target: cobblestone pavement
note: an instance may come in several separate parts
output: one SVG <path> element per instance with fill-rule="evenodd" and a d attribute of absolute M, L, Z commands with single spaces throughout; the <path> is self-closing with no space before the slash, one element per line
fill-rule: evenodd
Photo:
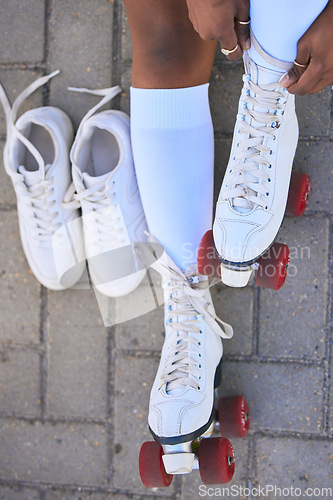
<path fill-rule="evenodd" d="M 104 327 L 95 295 L 92 290 L 78 289 L 57 293 L 40 287 L 27 267 L 19 239 L 14 192 L 2 166 L 0 176 L 0 315 L 0 500 L 21 500 L 161 498 L 193 499 L 210 492 L 222 496 L 222 491 L 204 491 L 197 470 L 187 477 L 177 477 L 167 490 L 146 490 L 140 483 L 137 461 L 140 444 L 150 438 L 146 423 L 149 392 L 155 373 L 163 340 L 162 308 L 115 326 Z M 280 292 L 260 290 L 253 286 L 240 290 L 214 287 L 217 314 L 234 325 L 234 339 L 225 343 L 224 379 L 221 388 L 222 394 L 242 393 L 248 400 L 251 411 L 251 431 L 245 440 L 233 440 L 238 466 L 228 494 L 234 498 L 245 498 L 250 492 L 244 488 L 272 486 L 289 490 L 265 490 L 266 498 L 294 498 L 308 488 L 333 487 L 333 387 L 330 377 L 332 373 L 332 212 L 333 208 L 332 131 L 332 97 L 330 88 L 315 96 L 300 98 L 297 103 L 300 126 L 300 138 L 294 168 L 311 174 L 312 193 L 305 215 L 298 220 L 285 218 L 278 240 L 290 244 L 292 256 L 289 280 Z M 128 112 L 131 62 L 130 36 L 120 0 L 12 0 L 1 4 L 0 27 L 0 79 L 12 99 L 35 78 L 59 68 L 61 72 L 44 91 L 40 90 L 28 99 L 22 110 L 35 106 L 51 104 L 66 110 L 76 126 L 86 111 L 96 103 L 96 97 L 69 93 L 66 86 L 98 88 L 121 83 L 123 92 L 113 105 Z M 231 64 L 217 55 L 211 81 L 211 101 L 216 133 L 216 186 L 219 185 L 228 154 L 241 81 L 242 64 Z M 4 114 L 0 113 L 1 147 L 5 140 Z M 307 498 L 325 498 L 326 493 L 315 489 Z"/>

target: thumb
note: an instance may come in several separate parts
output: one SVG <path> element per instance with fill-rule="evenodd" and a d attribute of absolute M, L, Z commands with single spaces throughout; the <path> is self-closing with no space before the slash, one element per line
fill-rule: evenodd
<path fill-rule="evenodd" d="M 305 71 L 307 67 L 307 65 L 302 66 L 295 65 L 295 62 L 292 67 L 288 72 L 283 75 L 279 82 L 280 85 L 288 89 L 290 86 L 298 82 L 299 79 Z"/>
<path fill-rule="evenodd" d="M 310 60 L 310 56 L 309 51 L 307 44 L 303 40 L 304 36 L 297 44 L 297 51 L 296 58 L 291 69 L 280 79 L 280 85 L 288 89 L 292 85 L 298 82 L 298 81 L 303 74 L 307 68 Z"/>

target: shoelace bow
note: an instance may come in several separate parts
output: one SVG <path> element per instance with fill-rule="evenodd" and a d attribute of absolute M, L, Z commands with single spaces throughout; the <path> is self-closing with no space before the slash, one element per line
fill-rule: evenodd
<path fill-rule="evenodd" d="M 242 101 L 244 108 L 237 118 L 241 118 L 243 122 L 239 129 L 239 133 L 249 135 L 246 139 L 241 140 L 236 144 L 237 152 L 233 158 L 234 162 L 230 168 L 227 188 L 223 194 L 223 200 L 233 200 L 233 206 L 253 208 L 257 204 L 267 209 L 268 185 L 271 181 L 270 175 L 271 163 L 269 157 L 272 153 L 272 149 L 264 144 L 264 138 L 275 138 L 275 133 L 280 124 L 278 117 L 284 113 L 282 107 L 285 103 L 282 89 L 277 91 L 277 83 L 267 84 L 259 86 L 252 82 L 249 75 L 244 75 L 243 79 L 246 84 L 242 91 L 243 97 Z M 263 126 L 252 125 L 248 122 L 252 120 Z M 267 169 L 262 168 L 263 164 Z"/>
<path fill-rule="evenodd" d="M 227 339 L 231 338 L 233 334 L 232 327 L 220 319 L 215 313 L 211 313 L 208 309 L 210 303 L 205 296 L 208 289 L 208 282 L 202 281 L 198 275 L 188 279 L 177 266 L 171 267 L 163 257 L 155 261 L 151 266 L 161 274 L 166 288 L 169 292 L 169 298 L 165 305 L 167 325 L 174 331 L 174 335 L 168 339 L 168 350 L 161 378 L 161 387 L 167 383 L 167 391 L 187 386 L 200 390 L 200 349 L 201 345 L 200 338 L 201 332 L 199 322 L 205 320 L 210 329 L 219 337 Z M 155 239 L 149 234 L 149 240 L 156 243 Z M 197 287 L 192 287 L 190 281 Z"/>

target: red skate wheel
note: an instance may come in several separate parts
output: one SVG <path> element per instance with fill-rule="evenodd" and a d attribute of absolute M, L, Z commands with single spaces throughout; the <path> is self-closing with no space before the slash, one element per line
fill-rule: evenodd
<path fill-rule="evenodd" d="M 249 409 L 246 401 L 242 396 L 238 395 L 237 396 L 221 397 L 218 402 L 218 416 L 221 435 L 227 437 L 245 437 L 248 432 L 250 424 L 249 413 Z"/>
<path fill-rule="evenodd" d="M 200 443 L 198 455 L 199 461 L 199 469 L 201 478 L 204 484 L 222 484 L 227 483 L 232 479 L 235 468 L 235 460 L 233 448 L 229 440 L 221 437 L 214 438 L 203 438 Z"/>
<path fill-rule="evenodd" d="M 286 214 L 292 216 L 298 217 L 302 215 L 307 205 L 308 201 L 308 197 L 310 190 L 310 179 L 308 175 L 303 173 L 297 172 L 292 172 L 291 177 L 288 197 L 286 209 Z"/>
<path fill-rule="evenodd" d="M 163 449 L 159 443 L 155 441 L 151 441 L 149 442 L 144 442 L 141 448 L 139 456 L 139 469 L 141 480 L 144 486 L 148 488 L 159 487 L 167 487 L 172 483 L 173 475 L 166 473 L 162 459 Z"/>
<path fill-rule="evenodd" d="M 290 257 L 289 249 L 287 245 L 279 243 L 274 243 L 266 253 L 258 259 L 259 266 L 256 279 L 256 286 L 277 290 L 281 288 L 285 281 Z"/>
<path fill-rule="evenodd" d="M 198 270 L 200 274 L 221 278 L 221 273 L 220 268 L 221 262 L 216 252 L 214 244 L 213 234 L 212 230 L 208 230 L 202 238 L 198 249 L 197 262 Z"/>

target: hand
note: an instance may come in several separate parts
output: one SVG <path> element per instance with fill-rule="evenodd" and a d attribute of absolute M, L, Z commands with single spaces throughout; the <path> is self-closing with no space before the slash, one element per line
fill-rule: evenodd
<path fill-rule="evenodd" d="M 309 94 L 314 94 L 322 90 L 327 86 L 333 84 L 333 1 L 330 0 L 326 7 L 315 20 L 310 27 L 300 39 L 297 44 L 297 49 L 296 62 L 306 65 L 306 67 L 301 67 L 294 64 L 286 76 L 281 80 L 280 84 L 286 88 L 292 94 L 302 95 Z"/>
<path fill-rule="evenodd" d="M 245 25 L 240 24 L 235 20 L 244 21 L 249 21 L 249 0 L 186 0 L 189 13 L 189 17 L 195 29 L 204 41 L 216 39 L 218 40 L 222 48 L 230 50 L 234 49 L 238 44 L 239 46 L 236 51 L 226 57 L 233 61 L 239 59 L 242 55 L 242 51 L 250 48 L 250 29 L 249 24 Z"/>

